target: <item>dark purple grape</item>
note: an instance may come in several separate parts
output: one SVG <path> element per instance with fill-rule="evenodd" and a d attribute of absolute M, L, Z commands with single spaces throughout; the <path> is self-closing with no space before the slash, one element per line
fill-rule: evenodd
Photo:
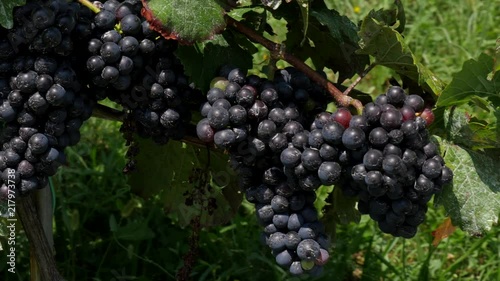
<path fill-rule="evenodd" d="M 293 138 L 294 135 L 300 132 L 304 131 L 304 129 L 302 125 L 299 122 L 295 121 L 290 121 L 286 123 L 283 128 L 282 131 L 287 137 L 289 139 Z"/>
<path fill-rule="evenodd" d="M 261 120 L 267 117 L 268 113 L 268 107 L 262 101 L 258 100 L 255 101 L 255 102 L 248 111 L 248 115 L 249 119 L 252 119 Z"/>
<path fill-rule="evenodd" d="M 397 86 L 393 86 L 389 88 L 386 93 L 388 103 L 397 106 L 399 106 L 403 104 L 407 96 L 402 88 Z"/>
<path fill-rule="evenodd" d="M 354 150 L 361 148 L 364 144 L 366 140 L 366 138 L 365 134 L 362 129 L 355 127 L 350 127 L 345 130 L 342 136 L 342 142 L 345 147 L 349 149 Z"/>
<path fill-rule="evenodd" d="M 432 179 L 439 177 L 441 174 L 442 166 L 440 162 L 434 159 L 429 159 L 424 162 L 424 163 L 422 167 L 422 172 L 427 178 Z"/>
<path fill-rule="evenodd" d="M 257 135 L 260 139 L 264 140 L 268 140 L 273 136 L 277 133 L 276 132 L 277 128 L 275 123 L 273 121 L 269 120 L 264 120 L 260 122 L 257 129 Z"/>
<path fill-rule="evenodd" d="M 100 54 L 103 59 L 106 63 L 113 63 L 118 62 L 121 56 L 121 52 L 120 48 L 116 43 L 110 42 L 105 42 L 102 46 L 100 50 Z"/>
<path fill-rule="evenodd" d="M 400 129 L 398 128 L 402 125 L 403 117 L 400 111 L 396 109 L 391 109 L 382 113 L 380 119 L 380 123 L 385 130 L 389 131 L 393 129 Z"/>
<path fill-rule="evenodd" d="M 209 110 L 208 118 L 210 126 L 215 129 L 219 130 L 224 128 L 228 126 L 230 121 L 229 118 L 229 113 L 225 108 L 221 107 L 212 107 L 210 111 Z"/>
<path fill-rule="evenodd" d="M 384 159 L 383 154 L 380 150 L 372 149 L 371 149 L 364 155 L 363 162 L 363 163 L 367 170 L 380 170 L 382 167 L 382 163 Z"/>
<path fill-rule="evenodd" d="M 139 33 L 142 29 L 141 21 L 139 17 L 133 14 L 131 14 L 124 16 L 120 21 L 120 27 L 122 32 L 126 35 L 134 35 Z"/>
<path fill-rule="evenodd" d="M 323 139 L 328 143 L 333 145 L 337 145 L 342 143 L 342 140 L 345 129 L 344 128 L 340 123 L 333 121 L 324 125 L 323 129 L 322 130 Z"/>
<path fill-rule="evenodd" d="M 411 107 L 416 112 L 421 112 L 424 108 L 424 102 L 423 98 L 417 95 L 410 95 L 405 98 L 404 104 Z"/>
<path fill-rule="evenodd" d="M 362 115 L 355 115 L 354 117 L 353 115 L 350 121 L 348 127 L 357 127 L 361 129 L 362 129 L 366 134 L 369 129 L 369 126 L 366 118 Z"/>
<path fill-rule="evenodd" d="M 315 129 L 310 132 L 308 140 L 308 143 L 311 148 L 314 148 L 319 149 L 323 143 L 324 142 L 322 134 L 322 130 L 318 129 Z"/>
<path fill-rule="evenodd" d="M 306 239 L 301 241 L 297 247 L 297 255 L 301 260 L 308 261 L 313 261 L 317 259 L 321 256 L 320 248 L 319 244 L 315 241 L 311 239 Z"/>
<path fill-rule="evenodd" d="M 101 10 L 94 18 L 94 22 L 96 26 L 104 30 L 109 30 L 114 28 L 116 18 L 113 12 L 112 12 L 105 10 Z"/>
<path fill-rule="evenodd" d="M 323 162 L 318 169 L 318 176 L 321 181 L 323 185 L 332 185 L 336 183 L 340 178 L 342 169 L 341 168 L 339 164 L 335 162 Z"/>
<path fill-rule="evenodd" d="M 379 120 L 382 112 L 381 108 L 377 105 L 373 103 L 369 103 L 367 104 L 366 104 L 363 110 L 363 115 L 366 119 L 369 125 L 370 124 L 376 124 Z"/>
<path fill-rule="evenodd" d="M 308 170 L 312 171 L 316 171 L 318 169 L 322 162 L 321 158 L 317 149 L 306 148 L 302 153 L 301 158 L 302 165 Z"/>
<path fill-rule="evenodd" d="M 382 148 L 388 143 L 389 139 L 389 137 L 387 131 L 381 127 L 376 127 L 369 133 L 369 137 L 368 138 L 370 142 L 374 147 L 378 148 Z"/>
<path fill-rule="evenodd" d="M 277 232 L 270 235 L 268 240 L 267 242 L 269 247 L 273 250 L 280 251 L 285 249 L 286 248 L 285 244 L 286 240 L 286 235 L 280 232 Z"/>
<path fill-rule="evenodd" d="M 271 88 L 267 88 L 260 93 L 260 98 L 268 107 L 272 106 L 277 102 L 279 97 L 278 94 L 275 89 Z M 226 91 L 227 93 L 227 88 Z"/>
<path fill-rule="evenodd" d="M 291 147 L 289 147 L 282 151 L 280 158 L 280 160 L 285 167 L 293 167 L 300 163 L 301 159 L 301 152 L 297 148 Z"/>
<path fill-rule="evenodd" d="M 236 69 L 231 70 L 228 75 L 228 79 L 230 82 L 234 82 L 239 84 L 242 85 L 245 83 L 246 79 L 246 72 L 238 68 L 234 68 Z"/>
<path fill-rule="evenodd" d="M 228 147 L 236 142 L 236 136 L 232 129 L 225 129 L 215 133 L 214 138 L 214 143 L 218 146 L 224 148 L 228 148 Z"/>

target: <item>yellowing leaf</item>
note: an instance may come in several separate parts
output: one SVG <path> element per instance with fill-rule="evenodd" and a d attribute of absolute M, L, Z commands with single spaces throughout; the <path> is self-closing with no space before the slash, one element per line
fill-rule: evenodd
<path fill-rule="evenodd" d="M 451 219 L 448 216 L 445 220 L 436 230 L 432 232 L 432 234 L 434 238 L 432 243 L 434 247 L 438 247 L 436 246 L 444 239 L 450 236 L 456 229 L 456 228 L 452 223 Z"/>

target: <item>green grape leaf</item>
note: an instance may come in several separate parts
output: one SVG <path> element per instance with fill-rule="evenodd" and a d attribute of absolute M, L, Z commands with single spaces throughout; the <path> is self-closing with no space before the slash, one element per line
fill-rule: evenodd
<path fill-rule="evenodd" d="M 474 236 L 481 236 L 491 229 L 492 225 L 498 223 L 498 215 L 500 211 L 500 172 L 500 162 L 498 156 L 493 156 L 467 149 L 436 137 L 439 144 L 447 166 L 451 168 L 454 174 L 453 183 L 444 187 L 442 192 L 436 196 L 435 201 L 437 205 L 442 205 L 450 216 L 454 225 Z"/>
<path fill-rule="evenodd" d="M 191 44 L 195 42 L 212 38 L 217 33 L 224 29 L 226 25 L 224 17 L 225 11 L 219 4 L 217 0 L 198 0 L 194 1 L 162 0 L 143 0 L 143 5 L 142 14 L 147 20 L 152 28 L 167 39 L 173 39 L 185 44 Z"/>
<path fill-rule="evenodd" d="M 205 92 L 208 90 L 211 80 L 218 75 L 218 70 L 225 65 L 230 65 L 244 69 L 251 69 L 253 65 L 252 60 L 252 54 L 258 51 L 255 49 L 251 49 L 254 45 L 237 45 L 246 41 L 235 41 L 235 36 L 231 31 L 226 31 L 221 35 L 215 36 L 213 40 L 207 41 L 190 46 L 180 46 L 176 51 L 176 55 L 181 61 L 185 68 L 185 73 L 189 76 L 191 81 L 195 84 L 197 88 Z"/>
<path fill-rule="evenodd" d="M 404 8 L 400 0 L 395 0 L 393 5 L 390 9 L 386 9 L 372 10 L 369 12 L 368 17 L 371 17 L 379 22 L 384 24 L 393 28 L 400 33 L 403 33 L 406 22 L 405 11 L 404 13 Z"/>
<path fill-rule="evenodd" d="M 316 1 L 311 3 L 306 41 L 303 41 L 303 20 L 299 20 L 291 15 L 296 15 L 298 11 L 287 10 L 276 16 L 285 18 L 288 22 L 289 30 L 285 44 L 288 50 L 304 61 L 310 58 L 316 69 L 322 69 L 327 66 L 334 71 L 339 73 L 339 83 L 352 76 L 356 73 L 361 73 L 369 63 L 369 57 L 365 55 L 361 55 L 356 53 L 359 48 L 359 39 L 357 26 L 345 16 L 341 16 L 337 11 L 328 9 L 321 1 Z"/>
<path fill-rule="evenodd" d="M 478 110 L 472 106 L 466 104 L 459 107 L 452 107 L 446 109 L 443 116 L 444 124 L 444 128 L 448 139 L 455 143 L 471 149 L 500 148 L 500 128 L 498 128 L 498 118 L 500 115 L 500 111 L 492 108 L 488 105 L 486 105 L 488 110 Z M 480 100 L 480 98 L 476 98 L 475 100 Z"/>
<path fill-rule="evenodd" d="M 425 91 L 432 94 L 436 98 L 442 91 L 445 85 L 440 79 L 422 64 L 418 61 L 404 41 L 403 37 L 398 31 L 373 17 L 368 15 L 362 22 L 359 34 L 361 38 L 360 46 L 362 47 L 359 53 L 373 56 L 377 65 L 385 66 L 394 70 L 400 75 L 407 77 L 413 81 L 417 82 Z"/>
<path fill-rule="evenodd" d="M 322 215 L 321 210 L 322 210 L 327 206 L 331 206 L 328 202 L 330 195 L 333 191 L 333 186 L 327 186 L 321 185 L 316 191 L 316 200 L 314 203 L 315 208 L 320 211 L 320 215 Z"/>
<path fill-rule="evenodd" d="M 5 28 L 9 29 L 13 27 L 13 10 L 16 6 L 20 6 L 25 5 L 26 1 L 27 0 L 0 0 L 0 25 Z"/>
<path fill-rule="evenodd" d="M 496 106 L 500 106 L 500 72 L 495 72 L 491 79 L 487 79 L 494 69 L 494 59 L 486 54 L 481 54 L 477 60 L 473 59 L 464 62 L 462 70 L 453 75 L 453 79 L 445 89 L 437 101 L 437 106 L 443 106 L 443 107 L 463 104 L 468 102 L 474 97 L 479 97 L 486 98 L 492 101 Z"/>
<path fill-rule="evenodd" d="M 136 159 L 136 170 L 128 177 L 133 192 L 144 198 L 152 198 L 163 203 L 165 212 L 173 219 L 177 220 L 181 226 L 188 226 L 195 217 L 200 216 L 200 223 L 205 226 L 219 225 L 228 222 L 236 212 L 243 199 L 236 182 L 237 177 L 234 171 L 228 167 L 228 157 L 219 153 L 211 151 L 204 147 L 198 147 L 175 141 L 170 141 L 167 145 L 159 146 L 152 141 L 141 139 L 139 143 L 140 152 Z"/>

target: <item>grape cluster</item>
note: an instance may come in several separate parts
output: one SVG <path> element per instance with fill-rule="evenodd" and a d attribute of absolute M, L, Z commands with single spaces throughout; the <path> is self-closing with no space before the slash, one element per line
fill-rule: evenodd
<path fill-rule="evenodd" d="M 91 24 L 87 19 L 91 16 L 90 11 L 77 4 L 64 1 L 53 0 L 46 2 L 29 2 L 24 6 L 16 9 L 14 13 L 15 23 L 13 28 L 8 30 L 0 29 L 0 55 L 1 59 L 0 76 L 0 120 L 2 128 L 0 136 L 0 168 L 2 181 L 0 198 L 6 196 L 9 186 L 15 186 L 15 191 L 23 196 L 32 190 L 45 187 L 49 177 L 55 174 L 59 166 L 65 163 L 64 148 L 78 143 L 80 139 L 80 126 L 91 116 L 95 99 L 79 81 L 75 61 L 69 56 L 74 50 L 74 46 L 90 34 Z"/>
<path fill-rule="evenodd" d="M 346 166 L 342 188 L 346 194 L 359 196 L 358 208 L 361 213 L 370 215 L 372 219 L 378 222 L 378 226 L 383 232 L 406 238 L 411 238 L 416 234 L 418 226 L 424 221 L 427 210 L 427 204 L 433 195 L 441 191 L 443 185 L 451 182 L 453 175 L 451 170 L 445 164 L 443 158 L 439 155 L 437 146 L 431 141 L 426 127 L 427 123 L 424 117 L 431 121 L 431 114 L 424 109 L 424 101 L 419 95 L 407 95 L 401 87 L 392 86 L 385 94 L 378 96 L 374 102 L 366 104 L 362 115 L 352 117 L 342 135 L 342 145 L 347 149 L 346 159 L 342 164 Z"/>
<path fill-rule="evenodd" d="M 326 236 L 312 204 L 315 199 L 315 190 L 322 185 L 337 185 L 348 196 L 359 196 L 358 210 L 376 220 L 382 232 L 407 238 L 414 236 L 418 225 L 424 221 L 428 202 L 434 194 L 440 192 L 442 186 L 453 179 L 452 171 L 444 165 L 444 159 L 439 156 L 437 146 L 430 140 L 426 125 L 433 120 L 432 112 L 424 107 L 424 100 L 418 95 L 408 95 L 399 87 L 392 87 L 372 103 L 366 104 L 362 115 L 353 116 L 347 108 L 340 108 L 333 113 L 325 112 L 326 96 L 305 75 L 292 68 L 278 71 L 273 82 L 252 75 L 248 76 L 240 68 L 221 70 L 223 78 L 214 79 L 212 88 L 207 92 L 207 101 L 199 109 L 203 118 L 197 125 L 197 135 L 204 142 L 211 143 L 230 152 L 232 166 L 239 174 L 240 185 L 245 192 L 247 200 L 255 204 L 258 221 L 264 226 L 264 236 L 266 243 L 272 250 L 278 264 L 288 268 L 291 273 L 298 274 L 319 270 L 328 257 Z M 309 257 L 303 253 L 303 249 L 308 249 Z"/>
<path fill-rule="evenodd" d="M 109 98 L 130 111 L 128 119 L 135 123 L 134 129 L 140 136 L 153 138 L 158 144 L 165 144 L 169 138 L 180 139 L 184 136 L 185 125 L 189 122 L 191 117 L 187 105 L 194 92 L 193 86 L 188 84 L 188 79 L 183 73 L 183 68 L 178 59 L 172 54 L 176 47 L 175 41 L 165 40 L 149 28 L 149 24 L 140 14 L 142 6 L 140 1 L 128 0 L 121 3 L 115 0 L 109 0 L 100 5 L 101 9 L 94 17 L 92 35 L 85 51 L 88 55 L 86 62 L 86 70 L 88 75 L 89 87 L 99 94 L 100 98 Z M 115 26 L 119 26 L 119 33 Z"/>
<path fill-rule="evenodd" d="M 305 273 L 314 274 L 319 272 L 328 259 L 328 239 L 324 232 L 324 226 L 318 220 L 318 214 L 312 203 L 316 200 L 314 191 L 321 183 L 317 173 L 318 167 L 308 166 L 309 161 L 309 132 L 303 128 L 311 123 L 317 113 L 325 110 L 326 94 L 302 73 L 292 68 L 278 71 L 273 82 L 252 75 L 248 76 L 240 69 L 224 68 L 221 72 L 223 78 L 215 79 L 214 87 L 207 92 L 207 102 L 200 108 L 203 118 L 197 125 L 197 134 L 200 139 L 208 143 L 213 142 L 216 146 L 228 150 L 231 156 L 231 165 L 239 174 L 240 185 L 245 192 L 247 200 L 255 204 L 258 221 L 264 226 L 263 239 L 275 255 L 277 263 L 297 275 Z M 300 161 L 303 152 L 304 165 L 308 168 L 303 177 L 288 176 L 291 165 L 283 165 L 283 155 L 293 154 Z M 291 153 L 289 149 L 295 149 L 297 153 Z"/>

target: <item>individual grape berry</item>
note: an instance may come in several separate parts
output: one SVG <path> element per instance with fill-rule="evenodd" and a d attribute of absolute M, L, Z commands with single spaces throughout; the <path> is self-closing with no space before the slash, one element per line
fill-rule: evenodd
<path fill-rule="evenodd" d="M 290 139 L 296 134 L 303 131 L 304 129 L 302 125 L 299 122 L 295 121 L 288 121 L 284 126 L 282 130 L 283 133 Z"/>
<path fill-rule="evenodd" d="M 280 152 L 287 148 L 288 143 L 287 139 L 285 135 L 281 133 L 276 133 L 271 139 L 268 144 L 270 148 L 273 152 Z"/>
<path fill-rule="evenodd" d="M 333 161 L 337 159 L 338 157 L 338 150 L 333 146 L 325 143 L 323 144 L 322 144 L 319 150 L 320 155 L 323 160 L 326 161 Z"/>
<path fill-rule="evenodd" d="M 322 130 L 323 139 L 328 143 L 333 145 L 337 145 L 342 143 L 343 135 L 345 130 L 343 126 L 339 123 L 334 121 L 326 124 L 324 126 Z"/>
<path fill-rule="evenodd" d="M 214 137 L 215 133 L 211 126 L 210 125 L 207 118 L 200 120 L 196 126 L 196 134 L 201 141 L 205 142 L 210 143 L 214 141 Z"/>
<path fill-rule="evenodd" d="M 140 32 L 142 28 L 141 21 L 136 15 L 131 14 L 124 16 L 120 21 L 120 27 L 123 33 L 127 35 L 134 35 Z"/>
<path fill-rule="evenodd" d="M 389 139 L 389 137 L 387 131 L 381 127 L 375 127 L 369 134 L 369 138 L 368 136 L 369 141 L 373 146 L 378 148 L 382 148 L 388 143 Z"/>
<path fill-rule="evenodd" d="M 362 129 L 356 127 L 350 128 L 352 127 L 348 127 L 344 132 L 342 136 L 342 142 L 345 147 L 349 149 L 354 150 L 361 148 L 364 145 L 366 138 L 365 134 Z"/>
<path fill-rule="evenodd" d="M 422 111 L 424 108 L 424 102 L 423 98 L 417 95 L 410 95 L 406 97 L 404 103 L 406 106 L 410 106 L 416 112 L 422 112 Z"/>
<path fill-rule="evenodd" d="M 323 162 L 318 169 L 318 176 L 321 181 L 323 185 L 330 185 L 334 184 L 340 179 L 341 173 L 341 168 L 339 164 L 335 162 Z"/>
<path fill-rule="evenodd" d="M 323 143 L 324 142 L 322 134 L 322 131 L 318 129 L 314 129 L 316 130 L 311 131 L 309 135 L 308 141 L 308 145 L 312 148 L 314 148 L 319 149 Z"/>
<path fill-rule="evenodd" d="M 302 164 L 306 169 L 311 171 L 315 171 L 318 169 L 322 162 L 321 158 L 317 149 L 305 148 L 301 155 L 301 160 Z"/>
<path fill-rule="evenodd" d="M 113 63 L 118 62 L 121 56 L 121 52 L 120 48 L 116 43 L 112 42 L 105 42 L 102 46 L 101 45 L 100 54 L 103 60 L 107 63 Z"/>
<path fill-rule="evenodd" d="M 261 139 L 265 140 L 269 140 L 270 138 L 276 134 L 276 132 L 277 128 L 275 123 L 273 121 L 269 120 L 264 120 L 260 122 L 257 129 L 257 136 Z"/>
<path fill-rule="evenodd" d="M 227 110 L 229 110 L 231 107 L 231 103 L 225 99 L 219 99 L 217 100 L 211 105 L 215 107 L 218 106 L 225 108 Z"/>
<path fill-rule="evenodd" d="M 353 115 L 350 121 L 348 127 L 357 127 L 361 129 L 366 133 L 368 132 L 369 126 L 366 118 L 362 115 L 355 115 L 354 117 Z"/>
<path fill-rule="evenodd" d="M 398 105 L 398 106 L 403 104 L 406 98 L 406 95 L 404 91 L 401 87 L 395 86 L 393 86 L 389 88 L 386 93 L 387 101 L 390 104 L 394 105 Z"/>
<path fill-rule="evenodd" d="M 409 120 L 413 120 L 417 117 L 415 115 L 415 110 L 411 107 L 406 105 L 401 108 L 400 107 L 400 111 L 403 117 L 403 122 Z"/>
<path fill-rule="evenodd" d="M 28 146 L 32 152 L 32 153 L 37 154 L 41 154 L 45 152 L 49 147 L 49 140 L 45 135 L 40 133 L 36 133 L 30 137 L 28 144 Z"/>
<path fill-rule="evenodd" d="M 236 142 L 236 135 L 233 130 L 229 129 L 226 129 L 219 131 L 214 134 L 214 143 L 218 146 L 224 148 L 228 148 L 228 147 Z"/>
<path fill-rule="evenodd" d="M 432 179 L 439 177 L 441 174 L 442 166 L 440 162 L 434 159 L 429 159 L 424 162 L 424 163 L 422 167 L 422 172 L 427 178 Z"/>
<path fill-rule="evenodd" d="M 293 252 L 292 252 L 289 250 L 284 250 L 276 255 L 276 263 L 281 266 L 286 268 L 290 266 L 292 266 L 291 265 L 293 261 Z"/>
<path fill-rule="evenodd" d="M 268 113 L 268 107 L 262 101 L 258 100 L 256 100 L 247 113 L 250 120 L 251 119 L 261 120 L 266 117 L 267 117 Z"/>
<path fill-rule="evenodd" d="M 369 125 L 370 124 L 376 124 L 379 120 L 382 112 L 381 108 L 377 105 L 373 103 L 369 103 L 367 104 L 366 104 L 363 110 L 363 115 L 366 119 Z"/>
<path fill-rule="evenodd" d="M 382 94 L 378 96 L 377 97 L 374 102 L 375 104 L 380 106 L 383 105 L 387 104 L 388 102 L 386 94 Z"/>
<path fill-rule="evenodd" d="M 415 191 L 421 194 L 425 195 L 432 194 L 434 186 L 433 182 L 423 174 L 422 174 L 416 179 L 414 189 L 415 187 Z"/>
<path fill-rule="evenodd" d="M 380 117 L 380 123 L 382 127 L 388 131 L 392 130 L 393 129 L 398 129 L 403 121 L 403 117 L 400 111 L 396 109 L 391 109 L 382 113 Z"/>
<path fill-rule="evenodd" d="M 297 247 L 297 253 L 298 257 L 302 260 L 309 261 L 313 261 L 319 258 L 321 255 L 320 247 L 318 243 L 312 239 L 305 239 L 301 241 Z"/>
<path fill-rule="evenodd" d="M 304 274 L 304 270 L 303 269 L 300 261 L 295 261 L 290 265 L 289 272 L 293 275 L 300 275 Z"/>
<path fill-rule="evenodd" d="M 435 118 L 434 114 L 430 108 L 425 108 L 421 114 L 420 117 L 424 119 L 426 123 L 427 126 L 429 126 L 433 123 Z"/>
<path fill-rule="evenodd" d="M 267 243 L 268 245 L 272 250 L 281 251 L 285 249 L 286 235 L 280 232 L 277 232 L 270 235 L 268 240 Z"/>
<path fill-rule="evenodd" d="M 245 83 L 246 79 L 246 73 L 242 70 L 238 68 L 234 68 L 236 69 L 231 70 L 228 75 L 228 79 L 230 82 L 234 82 L 240 84 L 240 85 Z"/>
<path fill-rule="evenodd" d="M 225 108 L 221 107 L 212 107 L 208 114 L 208 120 L 211 127 L 218 130 L 222 129 L 228 126 L 230 121 L 229 118 L 229 113 Z"/>
<path fill-rule="evenodd" d="M 291 147 L 289 147 L 282 151 L 280 156 L 280 160 L 285 167 L 293 167 L 300 163 L 301 159 L 301 155 L 302 153 L 297 148 Z"/>
<path fill-rule="evenodd" d="M 375 149 L 371 149 L 364 155 L 363 159 L 363 163 L 367 170 L 380 170 L 382 167 L 382 163 L 384 159 L 383 153 L 379 150 Z"/>
<path fill-rule="evenodd" d="M 344 128 L 348 128 L 351 120 L 352 118 L 352 116 L 350 112 L 347 108 L 340 108 L 334 113 L 333 113 L 331 118 L 335 121 L 342 125 Z"/>

